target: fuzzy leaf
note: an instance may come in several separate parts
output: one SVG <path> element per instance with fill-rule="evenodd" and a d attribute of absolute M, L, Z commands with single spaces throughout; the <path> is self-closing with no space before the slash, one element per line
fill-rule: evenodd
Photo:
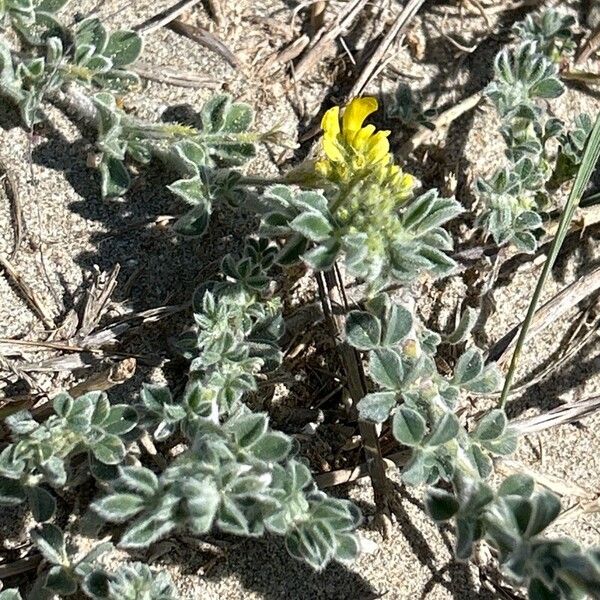
<path fill-rule="evenodd" d="M 252 449 L 252 453 L 258 458 L 262 460 L 275 462 L 283 459 L 290 453 L 292 445 L 290 438 L 286 435 L 280 432 L 269 432 L 262 436 Z"/>
<path fill-rule="evenodd" d="M 389 416 L 392 409 L 396 403 L 396 392 L 377 392 L 365 395 L 358 403 L 357 406 L 360 418 L 378 423 L 383 423 Z"/>
<path fill-rule="evenodd" d="M 32 530 L 31 537 L 38 549 L 47 561 L 55 565 L 60 565 L 65 563 L 67 559 L 64 537 L 63 532 L 55 525 L 48 523 L 44 523 L 40 528 Z"/>
<path fill-rule="evenodd" d="M 399 390 L 403 384 L 404 370 L 402 360 L 397 351 L 385 348 L 371 351 L 369 357 L 369 372 L 374 381 L 386 389 Z"/>
<path fill-rule="evenodd" d="M 513 495 L 521 496 L 525 498 L 530 497 L 534 489 L 534 479 L 528 475 L 522 474 L 515 474 L 507 477 L 501 484 L 498 489 L 498 495 L 504 496 Z"/>
<path fill-rule="evenodd" d="M 416 411 L 403 405 L 395 414 L 393 420 L 392 429 L 394 437 L 401 443 L 408 446 L 416 446 L 420 444 L 425 434 L 426 424 L 425 419 Z"/>
<path fill-rule="evenodd" d="M 45 588 L 62 597 L 73 594 L 77 591 L 78 584 L 77 579 L 72 576 L 64 567 L 58 566 L 54 566 L 48 572 L 45 583 Z"/>
<path fill-rule="evenodd" d="M 135 31 L 120 30 L 112 33 L 104 51 L 104 55 L 111 59 L 115 67 L 121 67 L 129 65 L 135 62 L 141 53 L 142 49 L 142 39 Z"/>
<path fill-rule="evenodd" d="M 118 436 L 111 434 L 105 434 L 91 446 L 91 450 L 96 459 L 102 463 L 108 465 L 116 465 L 120 463 L 125 456 L 126 451 L 123 443 Z"/>
<path fill-rule="evenodd" d="M 374 349 L 379 346 L 381 338 L 381 323 L 376 317 L 366 312 L 360 311 L 351 311 L 348 315 L 346 322 L 346 337 L 349 344 L 357 349 L 365 351 Z"/>
<path fill-rule="evenodd" d="M 145 502 L 143 497 L 134 494 L 122 493 L 115 493 L 100 499 L 92 504 L 92 509 L 104 519 L 110 522 L 122 523 L 126 521 L 140 512 L 144 508 Z"/>
<path fill-rule="evenodd" d="M 431 446 L 438 446 L 448 442 L 458 434 L 459 428 L 459 422 L 457 416 L 453 413 L 449 412 L 444 414 L 442 418 L 437 422 L 433 428 L 431 435 L 427 440 L 427 444 Z"/>
<path fill-rule="evenodd" d="M 508 422 L 506 414 L 503 409 L 494 409 L 487 413 L 479 422 L 474 432 L 475 437 L 481 440 L 494 440 L 502 436 L 506 429 Z"/>
<path fill-rule="evenodd" d="M 150 518 L 136 521 L 132 526 L 128 528 L 118 545 L 120 548 L 145 548 L 165 535 L 175 528 L 175 524 L 171 521 L 164 522 L 156 521 Z"/>
<path fill-rule="evenodd" d="M 38 522 L 48 521 L 54 515 L 56 508 L 56 503 L 54 497 L 45 489 L 39 486 L 35 486 L 27 489 L 27 495 L 29 503 L 34 519 Z"/>
<path fill-rule="evenodd" d="M 299 215 L 290 223 L 290 227 L 296 232 L 299 233 L 308 239 L 315 242 L 319 242 L 327 240 L 333 230 L 332 226 L 323 215 L 315 212 L 306 212 Z"/>
<path fill-rule="evenodd" d="M 460 505 L 458 501 L 454 495 L 438 488 L 433 488 L 428 491 L 425 500 L 425 505 L 430 516 L 436 521 L 446 521 L 453 517 L 458 512 Z"/>

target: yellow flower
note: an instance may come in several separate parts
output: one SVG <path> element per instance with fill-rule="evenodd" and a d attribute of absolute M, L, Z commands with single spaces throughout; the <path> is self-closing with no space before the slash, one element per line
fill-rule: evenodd
<path fill-rule="evenodd" d="M 346 107 L 340 119 L 340 107 L 336 106 L 326 111 L 321 123 L 323 131 L 322 147 L 325 158 L 316 162 L 315 167 L 317 173 L 335 183 L 342 186 L 371 177 L 381 186 L 401 195 L 404 201 L 409 196 L 414 183 L 413 177 L 402 172 L 399 166 L 393 164 L 388 138 L 390 132 L 385 130 L 377 131 L 374 125 L 364 125 L 365 119 L 378 109 L 378 102 L 374 97 L 354 98 Z"/>

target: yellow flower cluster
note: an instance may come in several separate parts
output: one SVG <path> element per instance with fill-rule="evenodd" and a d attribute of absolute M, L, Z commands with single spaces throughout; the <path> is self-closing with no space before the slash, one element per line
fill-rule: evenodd
<path fill-rule="evenodd" d="M 322 120 L 323 135 L 322 148 L 326 157 L 316 162 L 315 169 L 318 174 L 341 187 L 352 186 L 358 182 L 364 182 L 367 178 L 393 194 L 395 203 L 399 204 L 409 198 L 415 181 L 411 175 L 403 173 L 399 166 L 394 164 L 388 140 L 389 131 L 377 131 L 373 124 L 363 126 L 366 118 L 378 109 L 378 102 L 374 97 L 354 98 L 346 107 L 340 119 L 340 107 L 336 106 L 327 111 Z"/>

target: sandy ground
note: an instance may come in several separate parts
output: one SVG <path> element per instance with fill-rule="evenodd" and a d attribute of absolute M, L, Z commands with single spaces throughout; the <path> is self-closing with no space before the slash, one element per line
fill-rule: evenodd
<path fill-rule="evenodd" d="M 119 287 L 107 318 L 127 310 L 139 310 L 187 301 L 194 287 L 215 271 L 215 260 L 238 245 L 241 234 L 254 226 L 247 214 L 223 210 L 214 215 L 210 238 L 196 241 L 176 239 L 161 227 L 143 225 L 158 215 L 175 213 L 182 208 L 164 187 L 164 175 L 144 170 L 124 200 L 100 200 L 97 175 L 85 166 L 89 142 L 58 111 L 48 108 L 50 123 L 30 138 L 10 106 L 0 105 L 0 159 L 15 181 L 25 216 L 26 239 L 13 264 L 47 305 L 58 325 L 97 270 L 108 270 L 120 263 Z M 335 492 L 358 502 L 368 520 L 360 532 L 366 540 L 364 553 L 352 567 L 332 565 L 319 574 L 289 558 L 280 539 L 233 540 L 197 547 L 184 538 L 161 544 L 154 554 L 154 567 L 170 572 L 184 599 L 320 599 L 359 600 L 381 597 L 392 600 L 498 598 L 500 593 L 487 590 L 476 567 L 452 560 L 452 533 L 435 527 L 421 510 L 419 490 L 407 490 L 396 483 L 399 500 L 392 536 L 385 540 L 368 525 L 374 510 L 370 485 L 365 481 Z M 294 139 L 311 128 L 319 111 L 344 96 L 343 67 L 338 59 L 327 60 L 294 86 L 283 72 L 260 72 L 266 60 L 297 35 L 299 21 L 293 19 L 294 2 L 272 1 L 226 3 L 227 23 L 215 29 L 202 6 L 194 9 L 191 20 L 212 27 L 244 64 L 237 72 L 215 54 L 165 28 L 147 35 L 145 61 L 158 71 L 166 67 L 192 72 L 211 80 L 203 90 L 192 90 L 149 81 L 145 92 L 125 98 L 127 108 L 146 116 L 175 118 L 185 105 L 197 107 L 216 89 L 227 89 L 237 97 L 251 102 L 258 108 L 258 126 L 265 129 L 281 123 Z M 488 35 L 484 20 L 472 12 L 461 21 L 453 2 L 429 3 L 424 17 L 417 17 L 406 45 L 393 50 L 393 59 L 370 89 L 385 100 L 400 80 L 420 91 L 424 106 L 447 107 L 483 87 L 490 77 L 492 57 L 507 39 L 505 25 L 518 15 L 497 12 L 490 17 L 496 34 Z M 469 189 L 475 176 L 489 174 L 502 158 L 502 144 L 492 133 L 496 124 L 491 108 L 485 105 L 454 123 L 448 132 L 411 158 L 407 166 L 429 185 L 442 185 L 451 172 L 457 177 L 457 195 L 468 205 L 472 200 Z M 600 488 L 598 415 L 580 424 L 563 426 L 522 440 L 517 458 L 539 473 L 557 475 L 596 493 Z M 512 401 L 508 411 L 516 418 L 597 394 L 600 388 L 598 342 L 596 336 L 557 372 Z M 475 335 L 484 350 L 523 318 L 540 266 L 513 264 L 503 271 L 493 298 L 497 309 Z M 137 392 L 141 381 L 163 376 L 157 360 L 168 370 L 169 340 L 186 323 L 184 318 L 146 328 L 123 343 L 148 355 L 132 380 L 114 392 L 113 397 L 126 398 Z M 572 240 L 543 295 L 545 300 L 598 264 L 598 230 L 589 229 L 581 240 Z M 519 375 L 530 377 L 555 358 L 584 310 L 595 305 L 585 302 L 528 346 Z M 0 277 L 0 337 L 38 338 L 44 327 L 4 277 Z M 458 276 L 442 284 L 420 287 L 424 312 L 433 328 L 446 329 L 467 289 Z M 115 0 L 102 3 L 99 11 L 111 26 L 136 26 L 167 3 Z M 556 534 L 572 534 L 585 545 L 600 544 L 599 517 L 592 513 L 555 526 Z M 566 98 L 553 105 L 561 117 L 571 118 L 582 109 L 595 113 L 600 107 L 596 92 L 571 89 Z M 0 185 L 0 253 L 9 254 L 14 244 L 9 202 Z M 15 547 L 27 525 L 8 511 L 0 532 L 6 547 Z M 277 157 L 264 151 L 251 167 L 253 173 L 276 173 L 292 152 Z M 57 389 L 82 374 L 66 372 L 34 376 L 43 390 Z M 439 33 L 441 28 L 466 47 L 478 45 L 472 53 L 460 51 Z M 77 10 L 85 14 L 95 3 L 77 2 Z M 116 564 L 126 557 L 117 554 L 108 561 Z M 576 10 L 586 3 L 563 2 Z M 19 389 L 9 381 L 7 395 Z M 573 505 L 577 498 L 565 497 L 565 504 Z M 96 359 L 91 368 L 102 368 Z"/>

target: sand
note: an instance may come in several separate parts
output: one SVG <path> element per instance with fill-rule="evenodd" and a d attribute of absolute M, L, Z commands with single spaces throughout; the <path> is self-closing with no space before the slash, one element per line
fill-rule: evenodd
<path fill-rule="evenodd" d="M 101 200 L 97 175 L 85 165 L 90 143 L 60 112 L 48 106 L 49 123 L 30 138 L 13 109 L 3 103 L 0 107 L 0 158 L 16 183 L 25 218 L 26 240 L 12 263 L 49 308 L 58 325 L 97 272 L 121 266 L 118 289 L 105 320 L 127 312 L 188 301 L 194 287 L 215 272 L 220 255 L 238 248 L 242 234 L 253 229 L 254 219 L 245 211 L 217 210 L 208 239 L 181 241 L 164 228 L 146 224 L 160 215 L 177 213 L 182 207 L 164 187 L 165 174 L 141 169 L 130 193 L 122 200 Z M 399 500 L 391 537 L 384 541 L 369 523 L 375 507 L 367 479 L 334 492 L 357 502 L 367 518 L 361 530 L 365 551 L 356 563 L 348 567 L 335 564 L 318 574 L 288 556 L 280 539 L 228 540 L 199 545 L 182 536 L 160 543 L 151 553 L 154 567 L 171 573 L 183 599 L 317 599 L 356 600 L 383 597 L 389 600 L 499 598 L 499 590 L 489 591 L 489 582 L 499 580 L 495 570 L 457 562 L 452 557 L 452 531 L 438 529 L 421 510 L 421 490 L 406 490 L 393 473 Z M 165 28 L 147 35 L 145 62 L 159 72 L 164 68 L 179 69 L 212 80 L 198 91 L 149 81 L 143 93 L 125 97 L 125 106 L 139 115 L 156 118 L 174 117 L 183 106 L 199 107 L 215 90 L 224 89 L 257 107 L 257 127 L 266 129 L 282 124 L 293 142 L 311 128 L 320 109 L 343 97 L 345 87 L 340 60 L 331 57 L 294 85 L 285 72 L 260 73 L 265 61 L 299 35 L 301 20 L 292 16 L 296 3 L 277 0 L 225 2 L 227 21 L 216 28 L 201 4 L 193 10 L 190 20 L 212 28 L 244 64 L 237 72 L 216 54 Z M 369 90 L 385 98 L 401 80 L 419 93 L 425 107 L 445 108 L 483 87 L 490 78 L 492 57 L 507 40 L 506 25 L 518 18 L 517 12 L 491 14 L 491 35 L 483 18 L 468 9 L 462 19 L 454 2 L 429 3 L 410 29 L 409 44 L 393 48 L 391 61 Z M 442 185 L 453 173 L 459 198 L 468 205 L 472 200 L 470 188 L 474 177 L 489 174 L 502 160 L 503 144 L 494 131 L 497 124 L 492 108 L 486 104 L 457 121 L 406 164 L 429 186 Z M 598 415 L 579 424 L 565 425 L 522 440 L 516 458 L 537 472 L 566 478 L 595 494 L 600 487 Z M 509 403 L 510 417 L 526 417 L 564 402 L 573 402 L 600 393 L 598 338 L 594 337 L 555 373 Z M 187 314 L 143 328 L 122 341 L 121 348 L 143 354 L 136 377 L 110 394 L 118 400 L 135 398 L 141 382 L 168 376 L 172 357 L 170 341 L 187 323 Z M 484 350 L 523 318 L 540 268 L 538 263 L 504 269 L 493 296 L 495 311 L 474 336 Z M 591 228 L 578 240 L 571 240 L 542 296 L 544 301 L 599 264 L 598 229 Z M 530 377 L 555 358 L 584 309 L 596 305 L 586 301 L 528 345 L 518 376 Z M 416 287 L 429 326 L 447 331 L 467 289 L 458 276 L 439 284 Z M 45 328 L 6 279 L 0 275 L 0 337 L 38 338 Z M 112 27 L 135 26 L 170 2 L 106 1 L 98 11 Z M 554 526 L 555 533 L 573 535 L 584 545 L 600 544 L 599 516 L 591 513 Z M 562 118 L 572 118 L 579 110 L 599 111 L 596 92 L 574 87 L 554 107 Z M 305 142 L 297 152 L 269 153 L 264 150 L 248 169 L 255 174 L 276 174 L 306 152 L 311 142 Z M 21 513 L 6 513 L 0 528 L 5 550 L 18 546 L 31 522 Z M 0 187 L 0 252 L 6 256 L 14 246 L 9 200 Z M 32 373 L 41 390 L 50 391 L 73 383 L 90 372 Z M 460 51 L 440 33 L 441 29 L 465 47 L 477 46 L 473 52 Z M 15 378 L 6 380 L 6 395 L 20 391 L 23 385 Z M 360 41 L 352 34 L 345 39 L 353 50 L 360 50 Z M 107 562 L 115 565 L 128 557 L 116 552 Z M 76 6 L 83 14 L 95 4 L 84 0 Z M 94 358 L 89 369 L 100 370 L 105 363 Z M 573 505 L 578 499 L 567 495 L 565 505 Z M 564 2 L 574 11 L 580 2 Z M 25 356 L 29 362 L 45 356 Z M 598 60 L 589 64 L 598 71 Z"/>

